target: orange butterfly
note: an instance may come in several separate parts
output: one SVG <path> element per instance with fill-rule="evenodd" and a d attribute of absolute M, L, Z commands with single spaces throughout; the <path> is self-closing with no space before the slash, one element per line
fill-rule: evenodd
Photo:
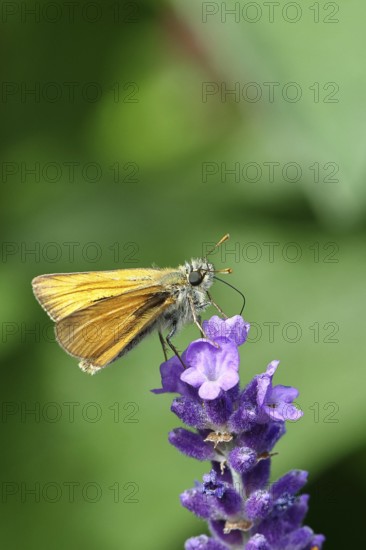
<path fill-rule="evenodd" d="M 180 357 L 170 338 L 185 324 L 194 321 L 204 336 L 199 314 L 212 304 L 222 313 L 221 309 L 214 303 L 208 291 L 213 282 L 215 268 L 206 258 L 191 260 L 175 269 L 169 268 L 143 268 L 103 271 L 40 275 L 32 280 L 33 291 L 38 301 L 56 324 L 55 329 L 58 343 L 71 355 L 81 359 L 79 366 L 83 371 L 93 374 L 128 352 L 154 329 L 158 330 L 166 359 L 166 349 L 162 331 L 168 330 L 166 341 L 175 354 Z M 230 235 L 225 235 L 209 253 L 228 239 Z M 231 273 L 231 269 L 225 269 L 218 272 Z"/>

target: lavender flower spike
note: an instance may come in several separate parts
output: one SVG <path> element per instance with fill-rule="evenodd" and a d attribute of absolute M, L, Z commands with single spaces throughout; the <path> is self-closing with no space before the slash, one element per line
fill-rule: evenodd
<path fill-rule="evenodd" d="M 286 433 L 285 421 L 298 421 L 303 414 L 293 402 L 298 396 L 298 389 L 271 383 L 280 361 L 270 361 L 265 373 L 255 376 L 241 391 L 239 387 L 239 357 L 238 346 L 245 343 L 250 326 L 239 315 L 225 320 L 215 316 L 203 324 L 208 340 L 200 339 L 191 343 L 183 355 L 186 370 L 175 357 L 161 365 L 162 389 L 152 390 L 156 393 L 179 393 L 173 400 L 171 410 L 191 429 L 177 428 L 170 433 L 169 440 L 179 451 L 190 457 L 211 462 L 211 469 L 196 486 L 181 493 L 181 504 L 207 523 L 212 536 L 203 535 L 187 540 L 184 550 L 321 550 L 325 537 L 302 524 L 308 509 L 308 495 L 297 495 L 307 481 L 307 473 L 300 470 L 292 470 L 273 483 L 269 484 L 273 445 Z"/>

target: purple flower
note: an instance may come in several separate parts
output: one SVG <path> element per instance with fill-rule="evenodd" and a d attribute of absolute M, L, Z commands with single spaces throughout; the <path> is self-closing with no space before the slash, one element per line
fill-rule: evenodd
<path fill-rule="evenodd" d="M 213 316 L 209 321 L 203 321 L 203 328 L 205 333 L 209 339 L 218 342 L 223 338 L 233 342 L 237 346 L 242 345 L 246 340 L 250 328 L 250 324 L 244 321 L 242 317 L 237 315 L 228 319 L 222 319 L 217 316 Z"/>
<path fill-rule="evenodd" d="M 207 338 L 193 341 L 182 356 L 186 370 L 175 356 L 161 365 L 162 389 L 153 391 L 160 393 L 170 392 L 181 394 L 173 400 L 171 409 L 190 430 L 178 427 L 169 433 L 169 440 L 181 453 L 198 460 L 209 460 L 212 465 L 209 473 L 203 476 L 203 482 L 181 493 L 181 504 L 197 516 L 207 521 L 211 534 L 190 538 L 185 545 L 186 550 L 321 550 L 325 536 L 314 534 L 310 528 L 302 524 L 308 509 L 308 495 L 297 495 L 307 481 L 307 472 L 293 469 L 269 486 L 273 446 L 286 433 L 285 420 L 298 420 L 303 414 L 292 402 L 299 396 L 297 389 L 283 385 L 273 386 L 272 379 L 280 361 L 272 361 L 264 374 L 256 376 L 240 391 L 239 384 L 239 359 L 238 346 L 245 342 L 250 325 L 238 316 L 226 320 L 215 316 L 203 324 Z"/>
<path fill-rule="evenodd" d="M 234 387 L 239 381 L 238 369 L 239 365 L 239 354 L 236 346 L 233 342 L 222 340 L 217 348 L 207 340 L 201 339 L 192 343 L 188 348 L 186 354 L 186 360 L 190 367 L 182 372 L 180 379 L 195 388 L 199 388 L 198 393 L 199 397 L 203 399 L 210 400 L 216 399 L 222 390 L 227 391 Z"/>
<path fill-rule="evenodd" d="M 281 421 L 288 420 L 297 421 L 304 413 L 298 409 L 292 403 L 299 395 L 298 389 L 292 387 L 279 385 L 272 387 L 272 378 L 279 364 L 279 360 L 273 360 L 268 366 L 265 374 L 260 375 L 257 380 L 258 387 L 257 396 L 257 403 L 260 409 L 265 413 L 273 420 Z"/>
<path fill-rule="evenodd" d="M 213 495 L 218 498 L 222 498 L 225 492 L 225 486 L 223 482 L 217 480 L 217 473 L 213 470 L 208 474 L 203 475 L 203 487 L 202 491 L 204 494 Z"/>

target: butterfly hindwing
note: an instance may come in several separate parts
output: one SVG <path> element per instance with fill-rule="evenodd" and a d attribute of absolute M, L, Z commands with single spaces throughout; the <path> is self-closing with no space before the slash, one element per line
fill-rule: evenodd
<path fill-rule="evenodd" d="M 84 360 L 81 366 L 85 368 L 88 364 L 96 370 L 107 365 L 123 353 L 125 349 L 137 336 L 147 332 L 154 324 L 158 318 L 174 301 L 168 293 L 159 292 L 154 287 L 129 295 L 122 295 L 107 299 L 103 299 L 89 308 L 77 311 L 56 323 L 56 332 L 57 340 L 66 351 L 72 355 Z"/>

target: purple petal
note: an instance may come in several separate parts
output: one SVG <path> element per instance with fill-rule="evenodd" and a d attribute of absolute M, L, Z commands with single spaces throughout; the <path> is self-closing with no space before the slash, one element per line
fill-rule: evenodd
<path fill-rule="evenodd" d="M 242 344 L 246 341 L 250 326 L 250 324 L 244 321 L 241 316 L 237 315 L 227 319 L 222 319 L 217 316 L 213 316 L 209 321 L 203 321 L 203 328 L 207 336 L 211 340 L 216 341 L 221 338 L 225 338 L 234 343 L 238 346 Z"/>
<path fill-rule="evenodd" d="M 220 385 L 223 390 L 227 391 L 235 386 L 239 381 L 239 375 L 235 370 L 231 369 L 226 369 L 226 371 L 219 377 L 218 381 Z"/>
<path fill-rule="evenodd" d="M 303 415 L 302 411 L 296 408 L 296 406 L 288 403 L 280 402 L 274 402 L 270 395 L 269 399 L 270 405 L 269 403 L 264 406 L 263 409 L 268 416 L 274 421 L 287 421 L 285 420 L 295 421 L 299 420 Z"/>
<path fill-rule="evenodd" d="M 213 495 L 219 498 L 223 496 L 226 486 L 222 480 L 218 480 L 218 474 L 215 469 L 211 469 L 210 473 L 203 475 L 203 482 L 200 486 L 203 493 L 209 495 Z M 196 487 L 198 482 L 196 480 Z"/>
<path fill-rule="evenodd" d="M 267 394 L 269 392 L 271 385 L 271 379 L 266 375 L 260 375 L 257 380 L 257 403 L 259 407 L 263 406 L 266 400 Z"/>
<path fill-rule="evenodd" d="M 284 420 L 296 422 L 297 421 L 304 415 L 303 411 L 299 409 L 294 405 L 290 404 L 288 404 L 283 407 L 283 418 Z"/>
<path fill-rule="evenodd" d="M 190 388 L 181 381 L 180 377 L 184 369 L 181 363 L 178 358 L 174 356 L 167 361 L 161 364 L 160 369 L 162 384 L 162 388 L 150 390 L 155 394 L 168 393 L 179 393 L 183 395 L 190 395 Z M 182 358 L 183 362 L 185 359 L 185 355 L 183 352 Z"/>
<path fill-rule="evenodd" d="M 291 403 L 299 396 L 299 392 L 295 387 L 281 385 L 277 385 L 272 388 L 270 397 L 274 402 L 278 402 L 282 401 L 286 403 Z"/>
<path fill-rule="evenodd" d="M 238 351 L 236 347 L 231 343 L 221 343 L 220 348 L 216 350 L 216 361 L 220 363 L 223 368 L 227 371 L 228 369 L 232 369 L 237 372 L 239 367 L 240 359 Z"/>
<path fill-rule="evenodd" d="M 180 377 L 181 380 L 196 388 L 201 386 L 206 380 L 206 377 L 203 372 L 194 367 L 190 367 L 183 371 Z"/>
<path fill-rule="evenodd" d="M 284 420 L 297 421 L 304 413 L 291 403 L 298 395 L 299 393 L 297 389 L 289 386 L 277 385 L 267 392 L 265 403 L 265 409 L 268 415 L 274 420 Z"/>
<path fill-rule="evenodd" d="M 221 390 L 221 388 L 218 382 L 214 381 L 205 381 L 201 386 L 198 393 L 201 398 L 205 400 L 212 400 L 216 399 L 219 395 Z"/>
<path fill-rule="evenodd" d="M 187 361 L 190 366 L 203 372 L 208 379 L 215 380 L 224 372 L 228 369 L 231 368 L 237 371 L 238 369 L 240 360 L 238 351 L 235 345 L 229 342 L 221 342 L 219 347 L 216 347 L 212 344 L 204 340 L 198 340 L 189 345 L 187 352 Z"/>
<path fill-rule="evenodd" d="M 268 365 L 266 370 L 266 374 L 272 378 L 277 369 L 280 362 L 279 360 L 272 360 Z"/>
<path fill-rule="evenodd" d="M 187 349 L 186 355 L 187 363 L 192 367 L 204 371 L 206 366 L 209 364 L 211 364 L 214 359 L 214 353 L 218 348 L 211 343 L 204 339 L 198 339 L 190 344 Z"/>
<path fill-rule="evenodd" d="M 240 405 L 245 404 L 254 406 L 257 402 L 258 380 L 258 376 L 255 376 L 246 386 L 242 391 L 240 395 Z"/>
<path fill-rule="evenodd" d="M 205 535 L 202 535 L 197 537 L 193 537 L 187 540 L 185 544 L 185 550 L 227 550 L 227 547 L 220 542 L 212 538 Z"/>

